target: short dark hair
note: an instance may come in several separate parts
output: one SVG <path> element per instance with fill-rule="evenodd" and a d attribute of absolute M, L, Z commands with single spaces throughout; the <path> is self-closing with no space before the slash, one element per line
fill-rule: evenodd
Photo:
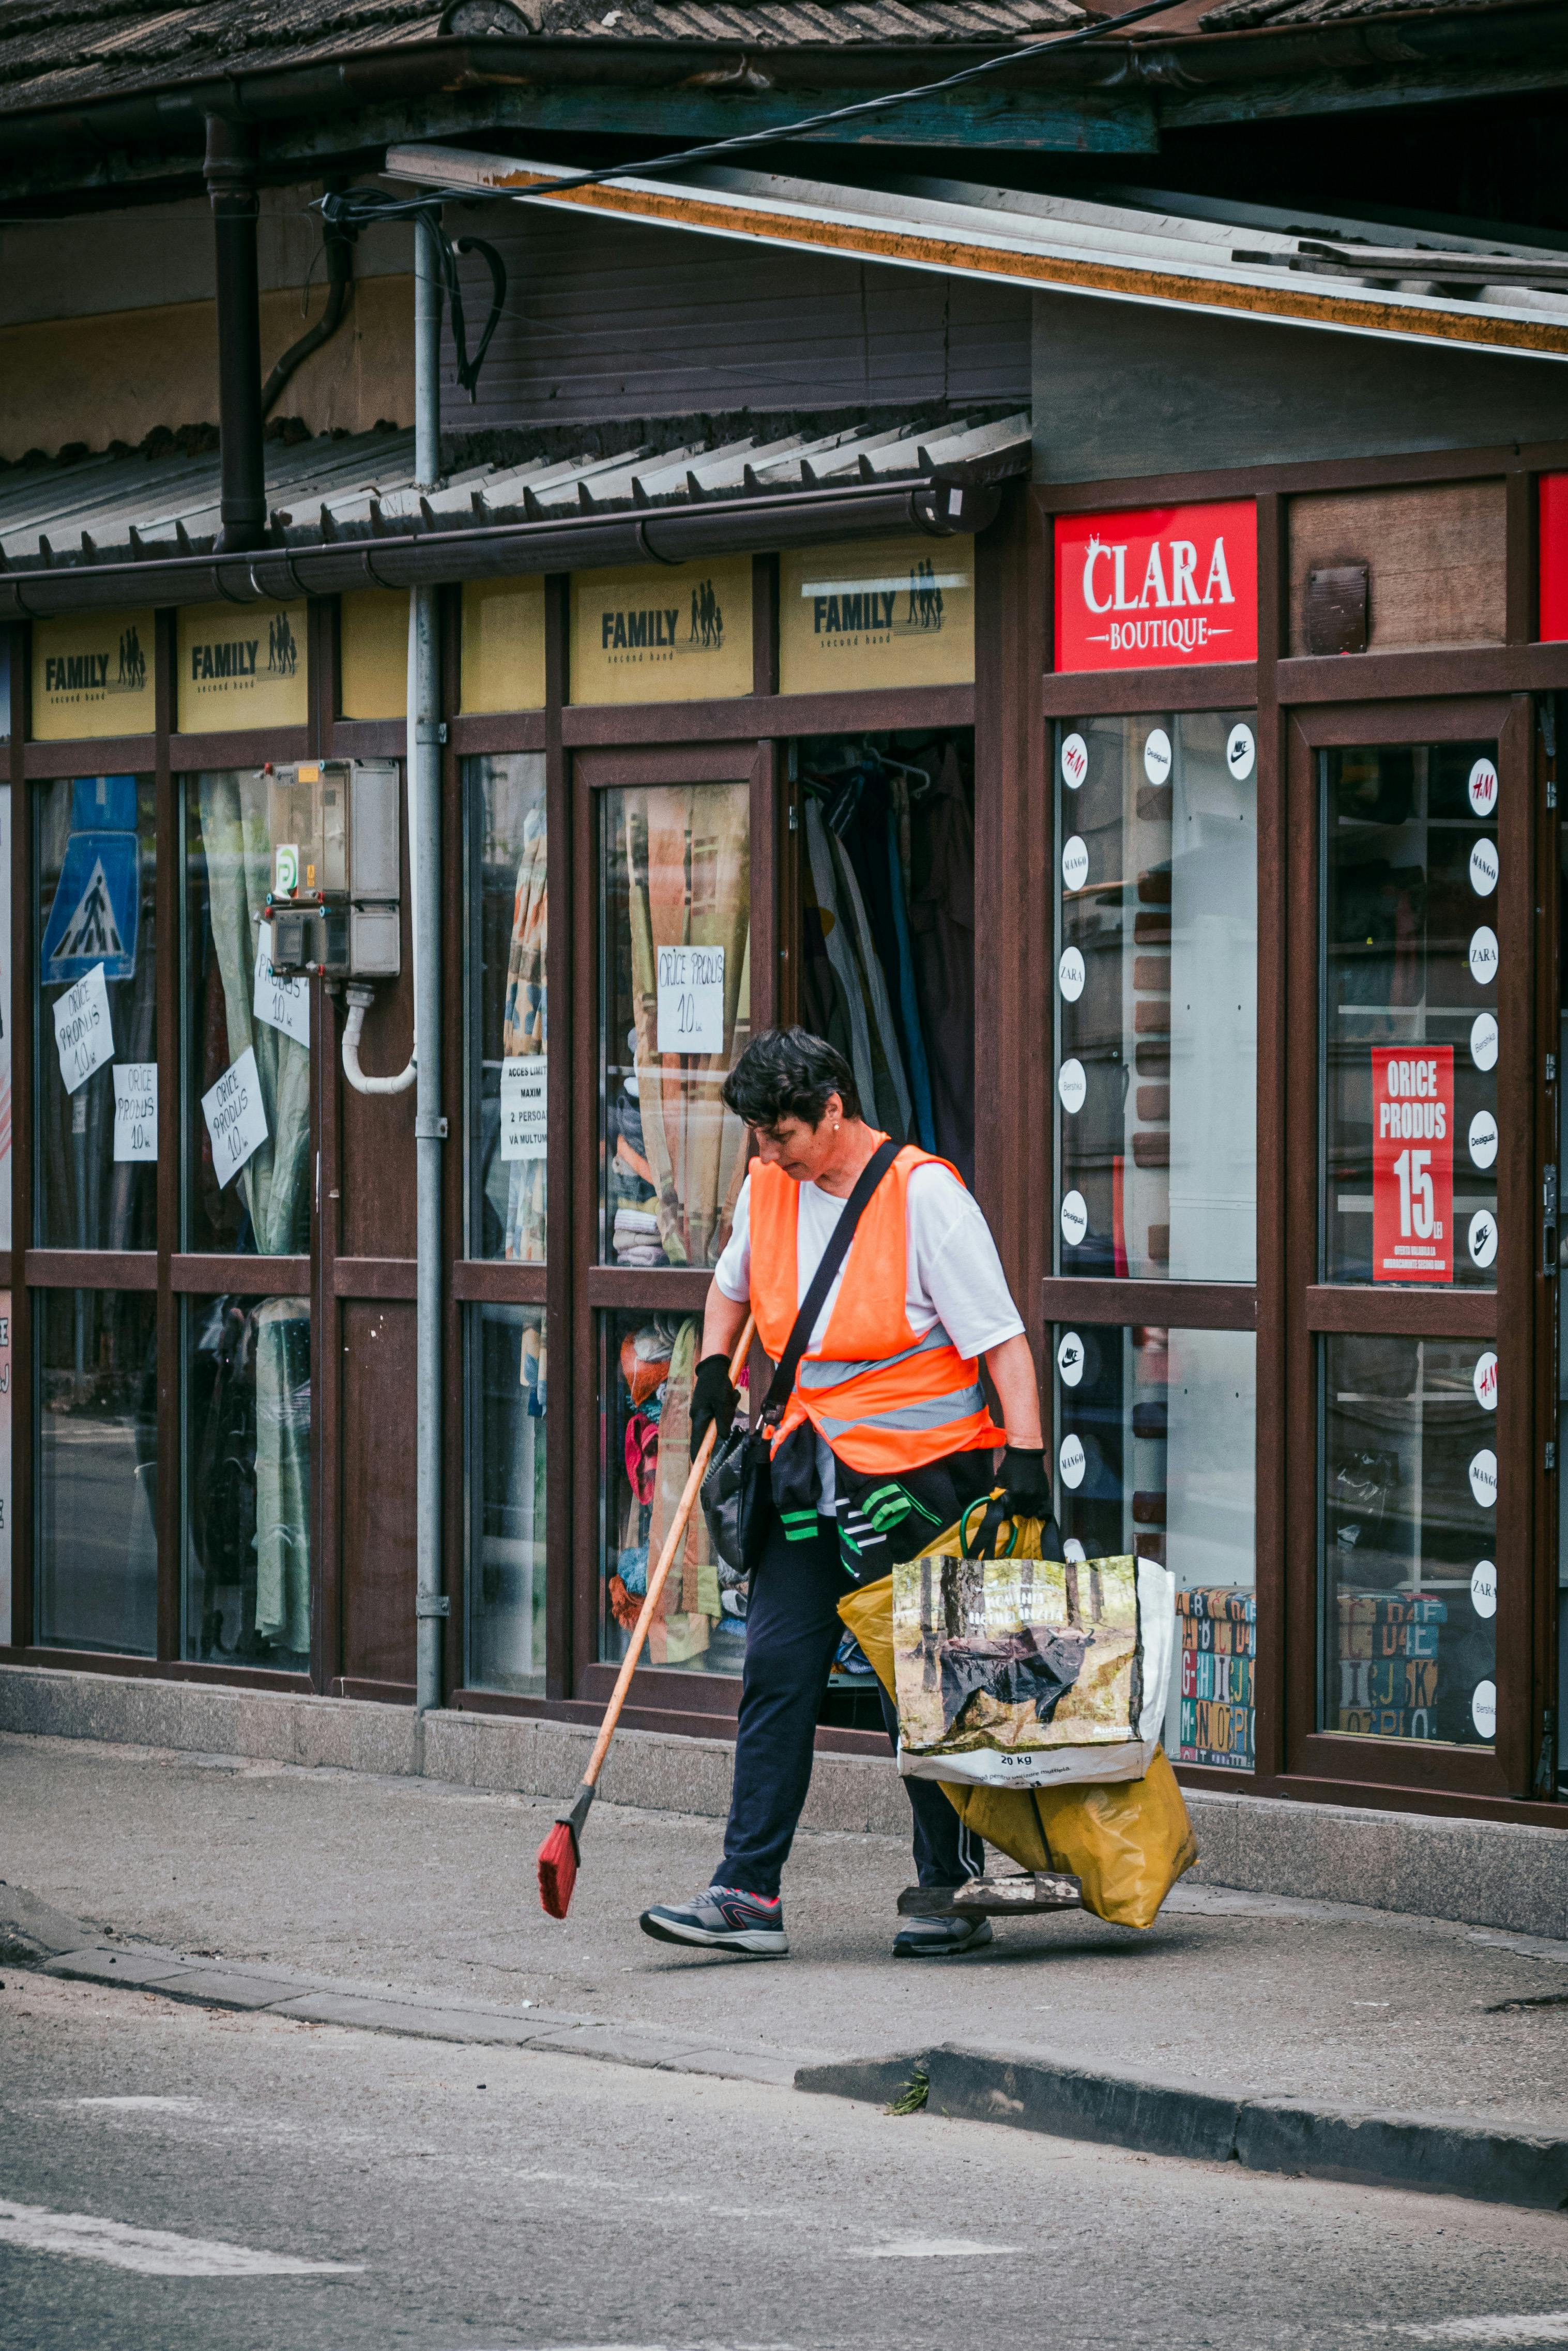
<path fill-rule="evenodd" d="M 772 1131 L 785 1119 L 798 1119 L 815 1128 L 823 1117 L 830 1094 L 839 1093 L 847 1116 L 858 1119 L 862 1114 L 860 1099 L 852 1069 L 834 1045 L 797 1025 L 786 1030 L 766 1029 L 750 1042 L 727 1081 L 722 1092 L 725 1102 L 747 1126 Z"/>

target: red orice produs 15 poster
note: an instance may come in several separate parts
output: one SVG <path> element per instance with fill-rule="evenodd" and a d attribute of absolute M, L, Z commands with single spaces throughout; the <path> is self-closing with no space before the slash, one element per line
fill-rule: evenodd
<path fill-rule="evenodd" d="M 1453 1047 L 1423 1048 L 1377 1047 L 1371 1049 L 1373 1073 L 1374 1280 L 1453 1280 Z"/>

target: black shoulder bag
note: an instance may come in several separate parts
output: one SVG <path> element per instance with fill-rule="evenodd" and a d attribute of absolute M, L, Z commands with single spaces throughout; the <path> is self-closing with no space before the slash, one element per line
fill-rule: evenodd
<path fill-rule="evenodd" d="M 788 1405 L 809 1339 L 865 1207 L 902 1146 L 890 1140 L 880 1146 L 862 1172 L 828 1242 L 802 1303 L 756 1424 L 736 1424 L 716 1448 L 701 1489 L 701 1501 L 712 1547 L 721 1568 L 721 1582 L 731 1587 L 748 1577 L 762 1554 L 772 1514 L 771 1437 Z"/>

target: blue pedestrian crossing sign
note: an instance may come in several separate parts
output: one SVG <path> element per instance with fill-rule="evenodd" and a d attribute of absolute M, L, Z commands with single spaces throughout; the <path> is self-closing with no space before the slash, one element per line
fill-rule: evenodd
<path fill-rule="evenodd" d="M 71 984 L 102 963 L 106 982 L 132 977 L 136 963 L 140 906 L 139 841 L 135 831 L 85 831 L 70 833 L 45 934 L 42 958 L 45 984 Z"/>

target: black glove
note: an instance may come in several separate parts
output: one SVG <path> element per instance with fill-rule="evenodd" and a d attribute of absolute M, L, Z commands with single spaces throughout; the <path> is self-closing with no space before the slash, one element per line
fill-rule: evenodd
<path fill-rule="evenodd" d="M 717 1351 L 701 1359 L 696 1367 L 690 1410 L 691 1454 L 694 1460 L 709 1426 L 716 1424 L 720 1441 L 729 1434 L 739 1404 L 738 1393 L 729 1379 L 728 1355 Z"/>
<path fill-rule="evenodd" d="M 1051 1483 L 1046 1471 L 1043 1448 L 1023 1448 L 1009 1445 L 1006 1449 L 995 1481 L 1005 1490 L 1009 1510 L 1013 1516 L 1049 1521 L 1053 1512 Z"/>

